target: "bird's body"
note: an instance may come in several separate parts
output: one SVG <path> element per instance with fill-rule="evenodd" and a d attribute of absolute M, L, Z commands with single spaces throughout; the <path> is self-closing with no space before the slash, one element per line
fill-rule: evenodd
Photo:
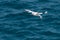
<path fill-rule="evenodd" d="M 38 17 L 42 18 L 41 14 L 44 14 L 42 12 L 38 13 L 39 12 L 30 11 L 32 10 L 25 9 L 25 12 L 26 10 L 29 14 L 30 13 L 35 16 L 40 16 Z M 47 11 L 44 13 L 47 14 Z"/>

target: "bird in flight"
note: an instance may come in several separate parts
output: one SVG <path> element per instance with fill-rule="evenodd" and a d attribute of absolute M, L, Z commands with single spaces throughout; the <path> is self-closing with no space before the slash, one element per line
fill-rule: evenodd
<path fill-rule="evenodd" d="M 28 9 L 25 9 L 26 12 L 30 13 L 35 16 L 39 16 L 40 18 L 41 19 L 42 19 L 42 15 L 40 14 L 43 14 L 42 12 L 38 13 L 40 12 L 35 12 Z M 44 14 L 48 14 L 47 13 L 47 11 L 45 11 Z"/>

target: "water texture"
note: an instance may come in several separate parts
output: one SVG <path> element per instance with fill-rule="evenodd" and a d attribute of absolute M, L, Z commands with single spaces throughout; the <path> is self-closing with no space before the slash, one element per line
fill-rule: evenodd
<path fill-rule="evenodd" d="M 60 40 L 60 0 L 0 0 L 0 40 Z M 42 15 L 43 17 L 42 21 L 39 17 L 37 17 L 32 15 L 24 11 L 26 10 L 23 9 L 29 9 L 37 12 L 41 12 L 48 11 L 48 14 L 46 15 Z"/>

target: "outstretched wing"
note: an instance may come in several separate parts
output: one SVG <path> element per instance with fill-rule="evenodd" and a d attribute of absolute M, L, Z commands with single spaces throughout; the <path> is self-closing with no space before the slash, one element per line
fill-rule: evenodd
<path fill-rule="evenodd" d="M 45 15 L 46 14 L 49 12 L 45 11 Z"/>
<path fill-rule="evenodd" d="M 40 19 L 42 19 L 42 17 L 43 16 L 39 15 Z"/>
<path fill-rule="evenodd" d="M 30 13 L 33 11 L 26 9 L 24 10 Z"/>
<path fill-rule="evenodd" d="M 40 15 L 44 13 L 41 13 L 43 12 L 39 13 Z"/>

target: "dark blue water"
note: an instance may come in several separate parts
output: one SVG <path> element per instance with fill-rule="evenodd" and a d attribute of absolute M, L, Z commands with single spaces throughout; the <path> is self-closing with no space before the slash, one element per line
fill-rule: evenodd
<path fill-rule="evenodd" d="M 0 0 L 0 40 L 60 40 L 60 0 Z M 26 10 L 23 9 L 29 9 L 34 11 L 41 12 L 48 11 L 48 14 L 47 15 L 43 15 L 43 19 L 42 20 L 38 17 L 31 15 L 24 11 Z"/>

